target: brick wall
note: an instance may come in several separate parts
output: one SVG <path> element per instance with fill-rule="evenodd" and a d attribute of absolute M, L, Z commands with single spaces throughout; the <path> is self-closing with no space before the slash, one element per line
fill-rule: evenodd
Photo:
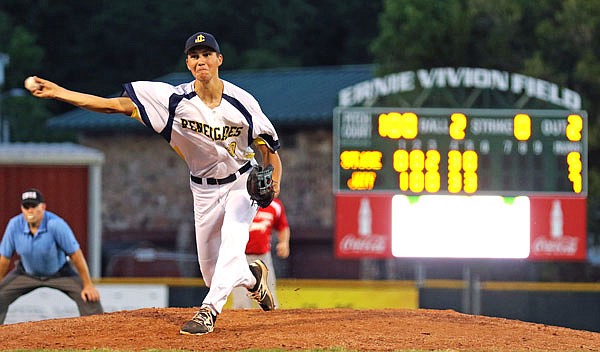
<path fill-rule="evenodd" d="M 103 228 L 108 231 L 130 229 L 177 229 L 183 221 L 193 223 L 193 207 L 191 193 L 189 189 L 189 173 L 186 165 L 159 135 L 137 134 L 120 134 L 105 136 L 86 136 L 80 139 L 81 144 L 100 150 L 104 153 L 106 158 L 102 175 L 102 220 Z M 330 130 L 325 128 L 308 131 L 279 131 L 282 147 L 279 152 L 283 165 L 282 191 L 281 198 L 285 205 L 290 224 L 303 227 L 307 226 L 332 227 L 333 220 L 332 171 L 332 139 Z"/>

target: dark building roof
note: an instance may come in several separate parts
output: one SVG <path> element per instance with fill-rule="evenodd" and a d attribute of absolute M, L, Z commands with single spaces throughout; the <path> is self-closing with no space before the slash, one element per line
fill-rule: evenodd
<path fill-rule="evenodd" d="M 0 143 L 0 165 L 96 165 L 104 164 L 104 155 L 101 151 L 91 148 L 72 143 L 67 142 L 63 143 Z"/>
<path fill-rule="evenodd" d="M 239 86 L 252 94 L 259 102 L 265 114 L 269 117 L 276 127 L 308 125 L 327 125 L 331 123 L 334 109 L 338 102 L 338 91 L 348 86 L 373 78 L 373 65 L 353 65 L 349 66 L 318 67 L 314 68 L 294 68 L 248 71 L 221 71 L 221 78 Z M 77 109 L 49 119 L 47 123 L 48 127 L 59 129 L 67 129 L 105 131 L 127 128 L 139 128 L 142 124 L 121 114 L 109 115 L 87 111 L 82 109 Z M 155 80 L 177 85 L 194 79 L 188 72 L 168 74 Z"/>

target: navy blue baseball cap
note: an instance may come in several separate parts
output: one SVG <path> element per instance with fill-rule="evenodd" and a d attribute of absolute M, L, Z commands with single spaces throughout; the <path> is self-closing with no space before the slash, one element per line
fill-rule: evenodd
<path fill-rule="evenodd" d="M 44 202 L 42 194 L 39 190 L 34 188 L 30 188 L 23 192 L 21 196 L 21 203 L 23 206 L 27 205 L 31 205 L 36 206 L 41 203 Z"/>
<path fill-rule="evenodd" d="M 205 32 L 198 32 L 189 37 L 186 41 L 185 46 L 184 52 L 187 53 L 192 48 L 198 46 L 204 46 L 210 48 L 220 54 L 220 48 L 218 43 L 213 35 Z"/>

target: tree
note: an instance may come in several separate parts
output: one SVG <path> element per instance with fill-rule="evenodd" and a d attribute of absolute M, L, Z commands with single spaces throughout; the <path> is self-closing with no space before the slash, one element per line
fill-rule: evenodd
<path fill-rule="evenodd" d="M 15 26 L 10 17 L 5 13 L 0 11 L 0 37 L 8 39 L 0 43 L 0 52 L 8 54 L 9 63 L 5 68 L 5 81 L 0 92 L 0 113 L 3 121 L 8 121 L 11 141 L 42 141 L 63 140 L 70 137 L 65 134 L 58 134 L 47 131 L 44 126 L 46 118 L 49 114 L 46 101 L 41 103 L 36 99 L 30 96 L 23 88 L 23 80 L 40 65 L 44 57 L 44 50 L 36 42 L 36 36 L 22 26 Z"/>
<path fill-rule="evenodd" d="M 465 64 L 468 60 L 467 46 L 468 40 L 468 16 L 461 1 L 411 0 L 398 1 L 390 0 L 384 2 L 384 10 L 380 17 L 380 30 L 379 35 L 374 41 L 371 48 L 375 55 L 375 60 L 380 66 L 380 72 L 384 73 L 443 65 Z"/>
<path fill-rule="evenodd" d="M 251 4 L 242 0 L 211 1 L 207 0 L 135 0 L 118 2 L 99 0 L 26 1 L 20 0 L 3 0 L 0 4 L 0 35 L 10 40 L 0 42 L 0 52 L 9 50 L 12 58 L 4 90 L 22 87 L 24 78 L 30 75 L 37 75 L 57 81 L 68 88 L 105 96 L 118 93 L 123 82 L 156 78 L 174 72 L 185 72 L 183 43 L 188 36 L 200 30 L 211 32 L 218 37 L 225 60 L 223 70 L 371 63 L 372 55 L 365 49 L 377 32 L 377 16 L 381 8 L 381 0 L 374 1 L 348 0 L 343 7 L 336 0 L 268 0 Z M 42 120 L 72 109 L 70 105 L 55 101 L 38 102 L 48 109 L 35 113 L 45 114 Z M 51 135 L 28 136 L 28 129 L 13 131 L 13 138 L 37 140 Z M 18 109 L 10 104 L 16 115 Z"/>

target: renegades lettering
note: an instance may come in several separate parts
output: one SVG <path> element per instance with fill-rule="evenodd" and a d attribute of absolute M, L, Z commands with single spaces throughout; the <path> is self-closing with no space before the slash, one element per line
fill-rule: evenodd
<path fill-rule="evenodd" d="M 225 140 L 231 137 L 236 137 L 240 135 L 242 131 L 243 127 L 235 126 L 227 126 L 215 127 L 192 120 L 188 120 L 181 118 L 181 127 L 185 129 L 186 128 L 198 133 L 202 134 L 206 136 L 214 141 L 218 141 Z"/>

